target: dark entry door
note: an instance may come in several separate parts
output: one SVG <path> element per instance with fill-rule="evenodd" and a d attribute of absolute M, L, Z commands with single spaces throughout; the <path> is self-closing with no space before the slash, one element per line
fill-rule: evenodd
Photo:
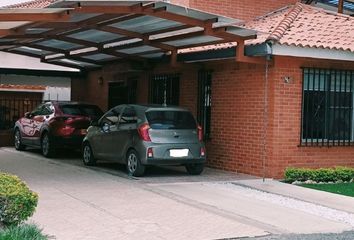
<path fill-rule="evenodd" d="M 151 76 L 149 86 L 150 91 L 149 92 L 149 102 L 155 104 L 162 104 L 166 102 L 167 105 L 179 105 L 179 76 L 178 74 L 175 74 L 171 75 L 155 75 Z"/>
<path fill-rule="evenodd" d="M 113 108 L 115 106 L 122 104 L 132 104 L 136 103 L 136 98 L 137 80 L 135 79 L 129 79 L 125 82 L 113 82 L 109 83 L 109 103 L 108 101 L 109 108 Z"/>

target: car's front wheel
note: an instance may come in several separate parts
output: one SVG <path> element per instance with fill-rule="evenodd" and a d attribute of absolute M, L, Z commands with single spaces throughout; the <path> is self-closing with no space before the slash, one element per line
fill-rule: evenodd
<path fill-rule="evenodd" d="M 145 171 L 145 166 L 141 164 L 141 162 L 137 152 L 135 150 L 131 150 L 127 152 L 126 162 L 127 166 L 128 174 L 132 176 L 138 177 L 143 175 Z"/>
<path fill-rule="evenodd" d="M 26 146 L 22 144 L 22 141 L 20 131 L 19 129 L 16 129 L 14 135 L 14 141 L 15 149 L 19 151 L 24 150 L 25 150 Z"/>
<path fill-rule="evenodd" d="M 188 164 L 185 166 L 188 173 L 192 175 L 199 175 L 203 172 L 204 168 L 204 164 L 200 163 L 195 163 L 197 164 Z"/>
<path fill-rule="evenodd" d="M 83 161 L 84 165 L 88 166 L 92 166 L 96 164 L 96 161 L 94 156 L 93 153 L 92 149 L 89 143 L 87 142 L 85 142 L 83 148 Z"/>
<path fill-rule="evenodd" d="M 42 155 L 48 158 L 52 157 L 54 156 L 55 148 L 53 143 L 52 140 L 47 132 L 45 132 L 42 137 L 41 140 L 41 145 Z"/>

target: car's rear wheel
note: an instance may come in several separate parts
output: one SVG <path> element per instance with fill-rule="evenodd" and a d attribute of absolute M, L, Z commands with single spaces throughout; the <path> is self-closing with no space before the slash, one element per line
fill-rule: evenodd
<path fill-rule="evenodd" d="M 141 164 L 141 162 L 137 152 L 134 150 L 129 150 L 127 155 L 126 162 L 127 166 L 128 174 L 132 176 L 138 177 L 143 175 L 145 171 L 145 166 Z"/>
<path fill-rule="evenodd" d="M 22 144 L 22 141 L 20 131 L 19 129 L 16 129 L 14 135 L 14 141 L 15 149 L 19 151 L 24 150 L 25 150 L 26 146 Z"/>
<path fill-rule="evenodd" d="M 53 157 L 55 152 L 55 147 L 52 140 L 47 132 L 45 132 L 42 137 L 41 140 L 41 145 L 42 155 L 48 158 Z"/>
<path fill-rule="evenodd" d="M 193 164 L 188 164 L 185 166 L 188 173 L 192 175 L 199 175 L 203 172 L 204 168 L 204 164 L 200 163 L 197 163 Z"/>
<path fill-rule="evenodd" d="M 96 165 L 96 161 L 94 156 L 93 153 L 92 149 L 89 143 L 87 142 L 85 142 L 83 148 L 83 161 L 84 165 L 89 166 L 91 166 Z"/>

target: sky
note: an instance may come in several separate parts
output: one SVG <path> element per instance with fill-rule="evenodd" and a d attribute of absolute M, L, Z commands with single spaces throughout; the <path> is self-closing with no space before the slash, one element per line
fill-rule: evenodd
<path fill-rule="evenodd" d="M 13 4 L 24 2 L 31 1 L 29 0 L 0 0 L 0 6 L 12 5 Z"/>

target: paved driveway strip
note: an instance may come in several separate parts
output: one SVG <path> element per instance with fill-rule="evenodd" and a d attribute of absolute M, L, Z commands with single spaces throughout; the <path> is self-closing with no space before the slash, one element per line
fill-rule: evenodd
<path fill-rule="evenodd" d="M 59 239 L 199 239 L 218 239 L 260 236 L 269 234 L 298 233 L 339 232 L 353 229 L 352 223 L 337 219 L 327 218 L 281 204 L 283 198 L 277 194 L 286 195 L 278 193 L 270 198 L 280 198 L 279 201 L 268 200 L 269 196 L 261 197 L 265 193 L 229 183 L 243 184 L 257 180 L 239 180 L 249 177 L 227 173 L 219 172 L 213 175 L 207 170 L 206 174 L 198 177 L 192 177 L 184 174 L 177 174 L 166 177 L 148 175 L 138 180 L 128 179 L 124 173 L 118 171 L 117 175 L 112 174 L 115 170 L 108 169 L 101 171 L 100 167 L 92 168 L 82 167 L 80 159 L 72 159 L 68 161 L 64 159 L 48 160 L 35 153 L 17 152 L 9 148 L 1 148 L 0 153 L 0 169 L 16 174 L 28 182 L 31 188 L 38 192 L 40 196 L 39 206 L 33 220 L 44 228 L 46 233 L 55 235 Z M 340 211 L 343 215 L 352 213 L 332 208 L 328 210 Z M 297 201 L 301 204 L 308 203 L 291 198 L 290 201 Z"/>
<path fill-rule="evenodd" d="M 37 211 L 32 219 L 43 227 L 46 233 L 54 235 L 59 239 L 71 240 L 82 239 L 178 239 L 217 239 L 250 236 L 259 236 L 269 234 L 263 230 L 205 210 L 200 208 L 194 207 L 150 191 L 136 181 L 122 178 L 108 174 L 94 171 L 86 168 L 61 163 L 55 160 L 50 160 L 31 154 L 15 152 L 8 149 L 0 149 L 0 170 L 16 174 L 26 181 L 33 190 L 39 193 L 40 199 Z"/>

